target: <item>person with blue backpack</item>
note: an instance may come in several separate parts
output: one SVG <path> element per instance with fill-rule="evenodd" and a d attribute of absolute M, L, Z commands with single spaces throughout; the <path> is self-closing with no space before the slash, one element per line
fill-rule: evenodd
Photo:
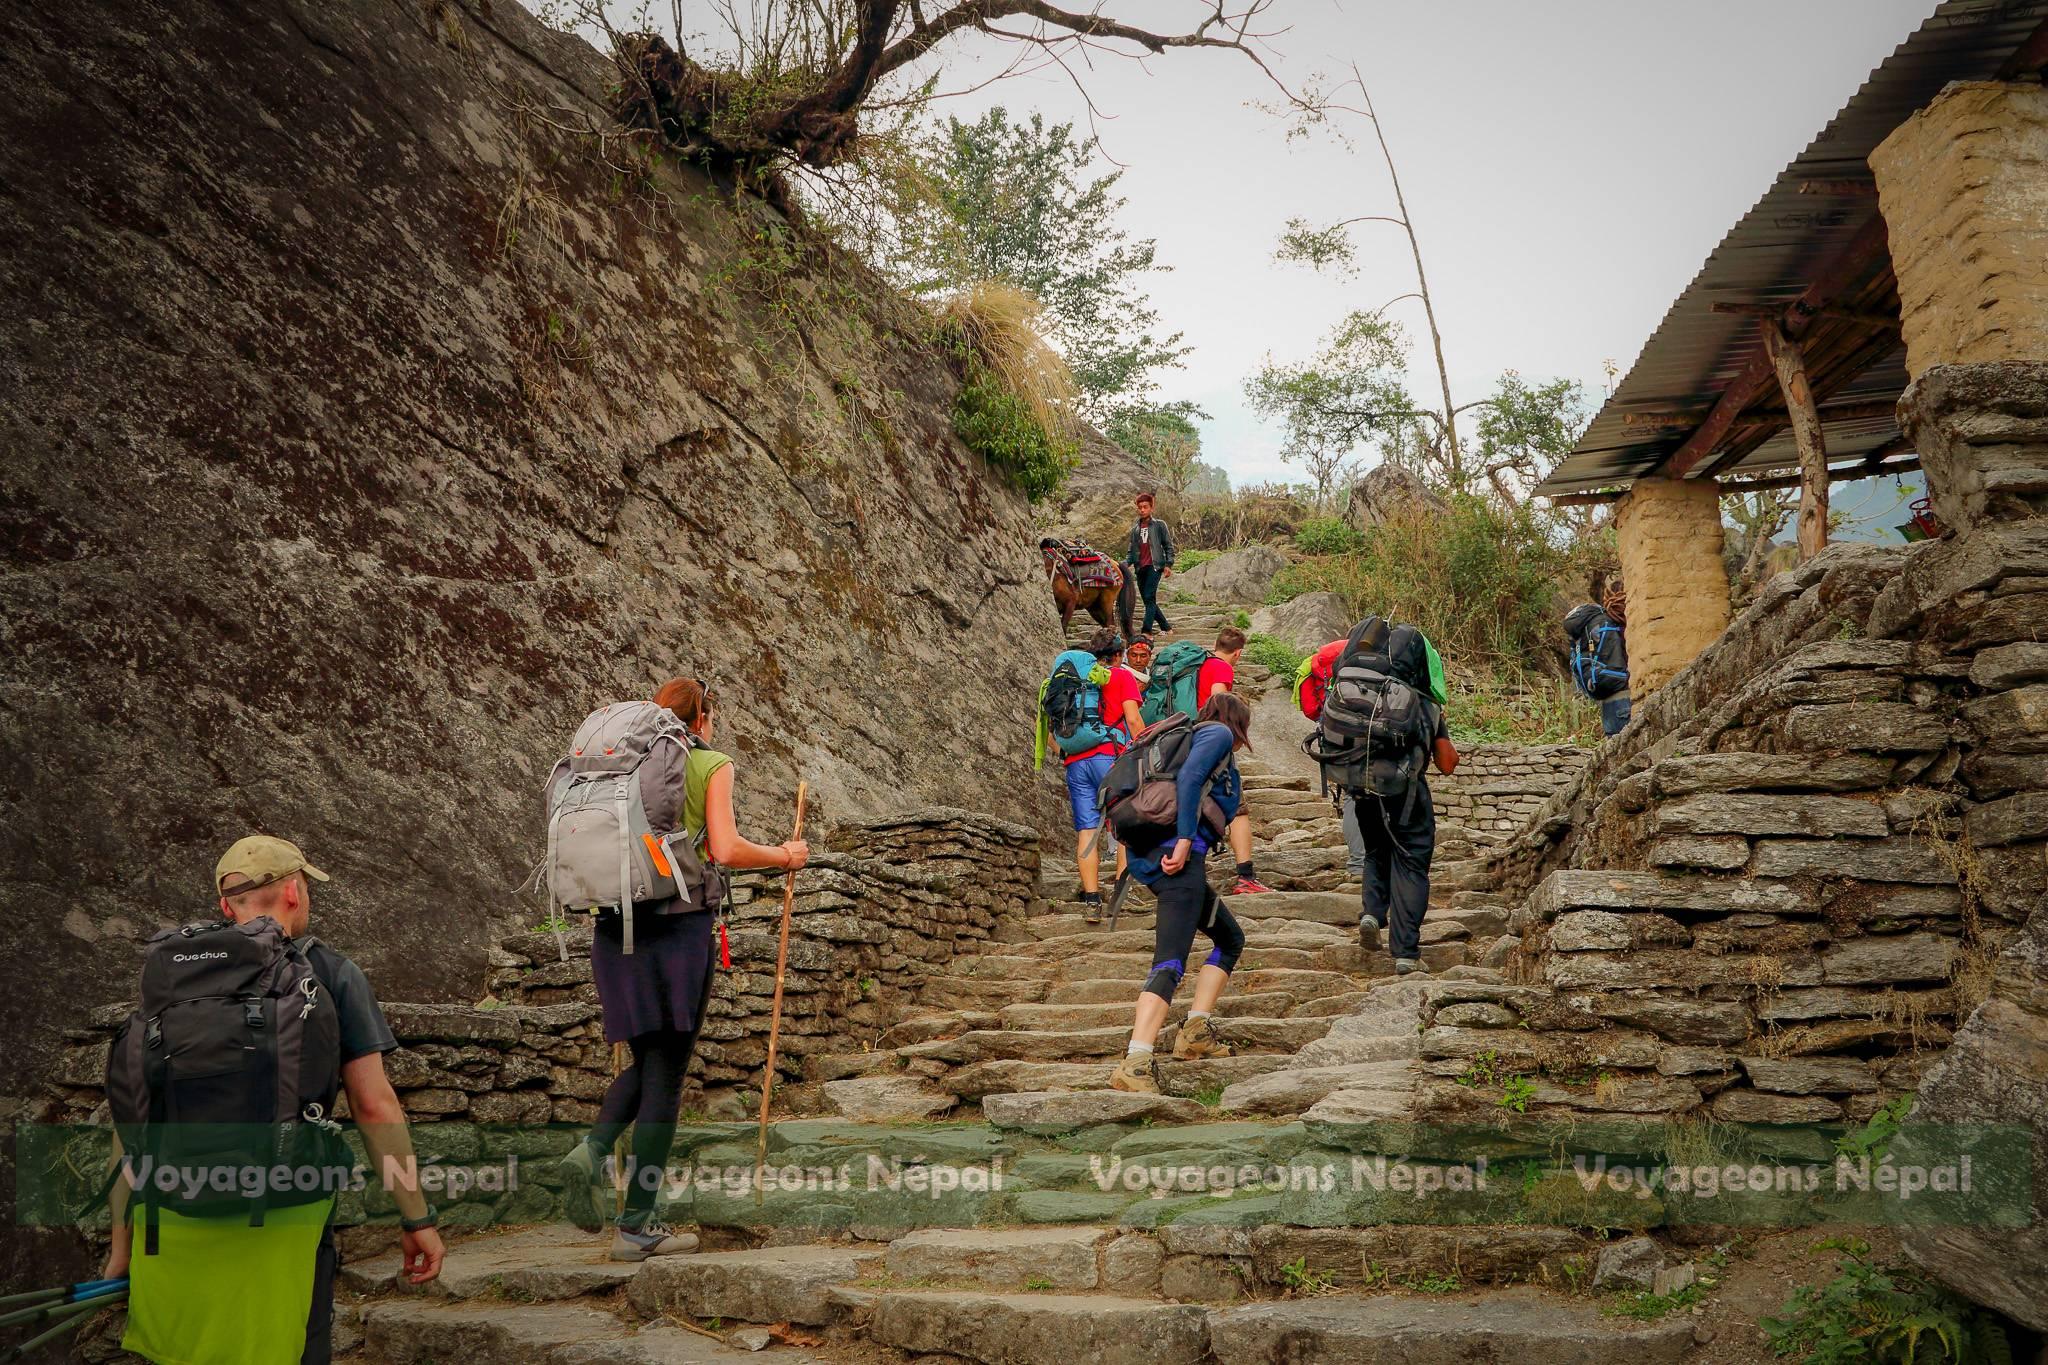
<path fill-rule="evenodd" d="M 1585 696 L 1599 703 L 1603 735 L 1612 737 L 1626 727 L 1631 717 L 1632 707 L 1625 636 L 1626 610 L 1624 594 L 1617 588 L 1606 593 L 1601 606 L 1588 601 L 1573 609 L 1563 620 L 1570 647 L 1569 662 L 1574 683 Z"/>
<path fill-rule="evenodd" d="M 1125 643 L 1112 628 L 1097 629 L 1085 648 L 1060 652 L 1040 692 L 1033 766 L 1042 768 L 1047 748 L 1055 748 L 1061 756 L 1076 837 L 1076 859 L 1083 918 L 1088 923 L 1100 923 L 1102 913 L 1100 869 L 1103 838 L 1107 837 L 1099 802 L 1102 784 L 1115 760 L 1140 728 L 1140 683 L 1121 663 Z M 1122 873 L 1125 854 L 1119 846 L 1117 868 Z"/>

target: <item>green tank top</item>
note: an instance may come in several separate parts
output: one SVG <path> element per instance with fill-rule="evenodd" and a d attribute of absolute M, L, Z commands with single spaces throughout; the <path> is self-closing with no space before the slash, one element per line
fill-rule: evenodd
<path fill-rule="evenodd" d="M 722 753 L 699 747 L 692 747 L 686 761 L 686 776 L 684 828 L 694 833 L 700 855 L 705 852 L 707 831 L 706 826 L 707 793 L 709 780 L 718 770 L 731 764 L 731 757 Z"/>

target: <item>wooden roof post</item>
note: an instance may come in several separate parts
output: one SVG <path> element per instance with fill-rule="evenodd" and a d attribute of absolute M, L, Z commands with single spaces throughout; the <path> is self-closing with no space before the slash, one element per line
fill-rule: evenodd
<path fill-rule="evenodd" d="M 1829 512 L 1829 477 L 1824 436 L 1819 412 L 1811 391 L 1799 345 L 1774 318 L 1762 321 L 1763 345 L 1778 379 L 1799 456 L 1801 496 L 1797 521 L 1798 558 L 1802 563 L 1819 553 L 1827 543 L 1827 527 Z"/>

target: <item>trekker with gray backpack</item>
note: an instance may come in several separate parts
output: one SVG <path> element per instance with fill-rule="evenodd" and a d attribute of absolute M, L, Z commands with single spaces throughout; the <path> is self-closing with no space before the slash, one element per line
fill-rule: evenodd
<path fill-rule="evenodd" d="M 1434 850 L 1435 820 L 1425 771 L 1431 761 L 1446 775 L 1454 770 L 1459 757 L 1448 735 L 1427 640 L 1414 626 L 1390 626 L 1377 615 L 1359 623 L 1336 656 L 1314 730 L 1301 746 L 1320 766 L 1325 787 L 1340 791 L 1362 845 L 1361 947 L 1377 950 L 1382 928 L 1391 927 L 1391 948 L 1397 974 L 1421 969 L 1419 935 L 1429 902 L 1429 870 Z"/>
<path fill-rule="evenodd" d="M 266 835 L 237 841 L 217 864 L 214 883 L 222 918 L 160 931 L 146 947 L 138 1008 L 118 1033 L 109 1053 L 106 1090 L 119 1164 L 109 1182 L 113 1240 L 102 1276 L 130 1280 L 125 1349 L 156 1361 L 326 1362 L 330 1359 L 337 1249 L 330 1222 L 339 1191 L 354 1187 L 354 1162 L 331 1115 L 342 1092 L 363 1143 L 401 1218 L 405 1278 L 417 1286 L 438 1276 L 444 1252 L 421 1188 L 403 1111 L 384 1069 L 383 1054 L 398 1046 L 360 967 L 309 934 L 310 883 L 329 880 L 292 843 Z M 142 1254 L 133 1256 L 133 1220 L 142 1224 Z"/>
<path fill-rule="evenodd" d="M 601 1100 L 595 1126 L 560 1162 L 564 1196 L 573 1220 L 592 1232 L 603 1227 L 596 1194 L 605 1158 L 630 1123 L 633 1133 L 626 1199 L 608 1255 L 622 1262 L 693 1251 L 698 1241 L 655 1220 L 689 1061 L 708 1009 L 713 977 L 713 939 L 723 966 L 731 966 L 720 909 L 724 899 L 723 869 L 799 869 L 809 858 L 804 840 L 761 846 L 739 836 L 734 816 L 732 759 L 710 748 L 714 714 L 709 686 L 697 679 L 676 678 L 661 686 L 653 700 L 609 704 L 588 716 L 547 782 L 548 840 L 544 874 L 551 910 L 596 914 L 591 962 L 607 1041 L 629 1047 L 633 1062 L 616 1077 Z"/>

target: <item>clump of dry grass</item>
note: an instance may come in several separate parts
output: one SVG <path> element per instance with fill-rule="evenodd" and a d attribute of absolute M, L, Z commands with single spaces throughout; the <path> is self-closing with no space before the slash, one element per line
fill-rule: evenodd
<path fill-rule="evenodd" d="M 1070 368 L 1048 341 L 1042 306 L 1029 292 L 1005 283 L 985 281 L 944 301 L 938 312 L 941 332 L 964 349 L 968 358 L 1015 397 L 1050 439 L 1061 444 L 1073 440 L 1077 433 L 1075 406 L 1078 389 Z"/>

